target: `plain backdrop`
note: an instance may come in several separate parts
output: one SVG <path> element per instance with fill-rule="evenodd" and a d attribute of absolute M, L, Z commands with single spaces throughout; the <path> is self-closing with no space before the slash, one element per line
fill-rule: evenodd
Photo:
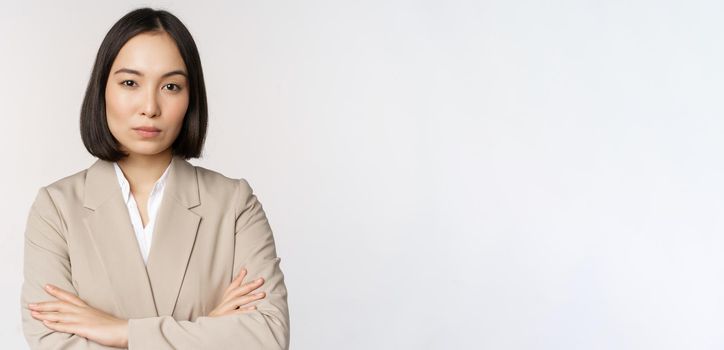
<path fill-rule="evenodd" d="M 724 349 L 724 97 L 724 4 L 720 1 L 455 1 L 308 1 L 3 2 L 0 6 L 0 73 L 2 214 L 0 336 L 3 349 L 25 349 L 19 318 L 23 236 L 29 207 L 39 187 L 91 166 L 94 160 L 83 147 L 78 128 L 79 109 L 97 50 L 109 27 L 129 10 L 146 5 L 171 11 L 188 26 L 200 50 L 208 95 L 210 122 L 204 156 L 191 163 L 248 180 L 264 207 L 273 229 L 289 293 L 291 349 Z"/>

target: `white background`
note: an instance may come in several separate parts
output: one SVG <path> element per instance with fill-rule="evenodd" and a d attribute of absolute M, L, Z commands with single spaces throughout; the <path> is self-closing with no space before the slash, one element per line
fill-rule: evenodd
<path fill-rule="evenodd" d="M 143 5 L 170 10 L 188 26 L 199 47 L 207 85 L 210 123 L 204 158 L 190 161 L 232 177 L 246 177 L 264 206 L 273 229 L 289 293 L 292 349 L 715 349 L 724 348 L 724 165 L 723 159 L 724 5 L 719 1 L 372 1 L 107 2 L 4 2 L 0 7 L 0 88 L 2 167 L 2 263 L 0 339 L 6 349 L 25 348 L 19 320 L 23 235 L 29 207 L 39 187 L 90 166 L 94 160 L 83 147 L 78 128 L 79 109 L 97 50 L 109 27 L 126 12 Z"/>

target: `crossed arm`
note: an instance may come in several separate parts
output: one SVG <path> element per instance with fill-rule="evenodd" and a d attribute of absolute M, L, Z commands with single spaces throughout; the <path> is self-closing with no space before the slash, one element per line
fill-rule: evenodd
<path fill-rule="evenodd" d="M 123 348 L 128 348 L 129 320 L 119 318 L 92 307 L 76 295 L 52 285 L 48 284 L 45 288 L 48 294 L 58 300 L 27 304 L 32 317 L 40 321 L 51 330 L 80 336 L 104 346 Z M 246 268 L 242 270 L 227 288 L 221 302 L 210 312 L 209 317 L 219 317 L 229 315 L 235 315 L 255 310 L 257 305 L 247 305 L 254 301 L 261 299 L 265 296 L 264 292 L 249 294 L 263 284 L 263 277 L 242 285 L 243 280 L 246 275 Z"/>
<path fill-rule="evenodd" d="M 25 238 L 24 280 L 22 294 L 22 317 L 25 336 L 32 349 L 109 349 L 115 347 L 134 349 L 197 349 L 201 348 L 288 349 L 289 329 L 286 291 L 270 227 L 260 203 L 245 180 L 240 179 L 237 187 L 240 203 L 236 218 L 235 234 L 237 238 L 235 248 L 234 271 L 240 272 L 226 290 L 221 302 L 209 315 L 200 317 L 193 321 L 178 321 L 169 316 L 124 320 L 92 307 L 79 298 L 71 282 L 70 267 L 66 241 L 62 233 L 62 220 L 47 190 L 41 189 L 30 211 Z M 248 270 L 267 278 L 246 283 L 242 283 Z M 250 293 L 265 283 L 270 293 Z M 36 301 L 47 298 L 47 293 L 58 300 L 42 303 Z M 42 275 L 47 277 L 48 268 L 55 272 L 49 280 L 40 280 Z M 43 289 L 48 284 L 55 286 L 54 290 Z M 264 299 L 257 306 L 247 304 Z M 39 304 L 31 307 L 30 303 Z"/>

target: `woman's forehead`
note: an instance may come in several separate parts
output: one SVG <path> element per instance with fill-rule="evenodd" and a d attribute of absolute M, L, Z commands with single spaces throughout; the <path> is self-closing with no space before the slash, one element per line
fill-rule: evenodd
<path fill-rule="evenodd" d="M 174 40 L 166 32 L 160 33 L 144 33 L 137 35 L 126 42 L 117 55 L 112 66 L 112 73 L 117 70 L 123 68 L 137 72 L 142 76 L 161 76 L 172 71 L 180 70 L 185 72 L 186 68 L 182 57 Z"/>

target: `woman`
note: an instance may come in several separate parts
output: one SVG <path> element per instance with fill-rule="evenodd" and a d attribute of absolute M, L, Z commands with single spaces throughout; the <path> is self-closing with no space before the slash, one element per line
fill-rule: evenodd
<path fill-rule="evenodd" d="M 88 151 L 98 158 L 92 166 L 41 188 L 30 210 L 25 235 L 24 278 L 21 295 L 23 332 L 31 348 L 96 349 L 120 348 L 143 349 L 217 349 L 288 348 L 289 328 L 287 293 L 270 226 L 261 205 L 246 180 L 228 178 L 214 171 L 189 164 L 186 159 L 199 157 L 205 139 L 207 111 L 203 76 L 198 52 L 190 33 L 176 17 L 165 11 L 142 8 L 126 14 L 109 31 L 99 49 L 81 110 L 81 136 Z M 247 276 L 258 279 L 244 282 Z"/>

